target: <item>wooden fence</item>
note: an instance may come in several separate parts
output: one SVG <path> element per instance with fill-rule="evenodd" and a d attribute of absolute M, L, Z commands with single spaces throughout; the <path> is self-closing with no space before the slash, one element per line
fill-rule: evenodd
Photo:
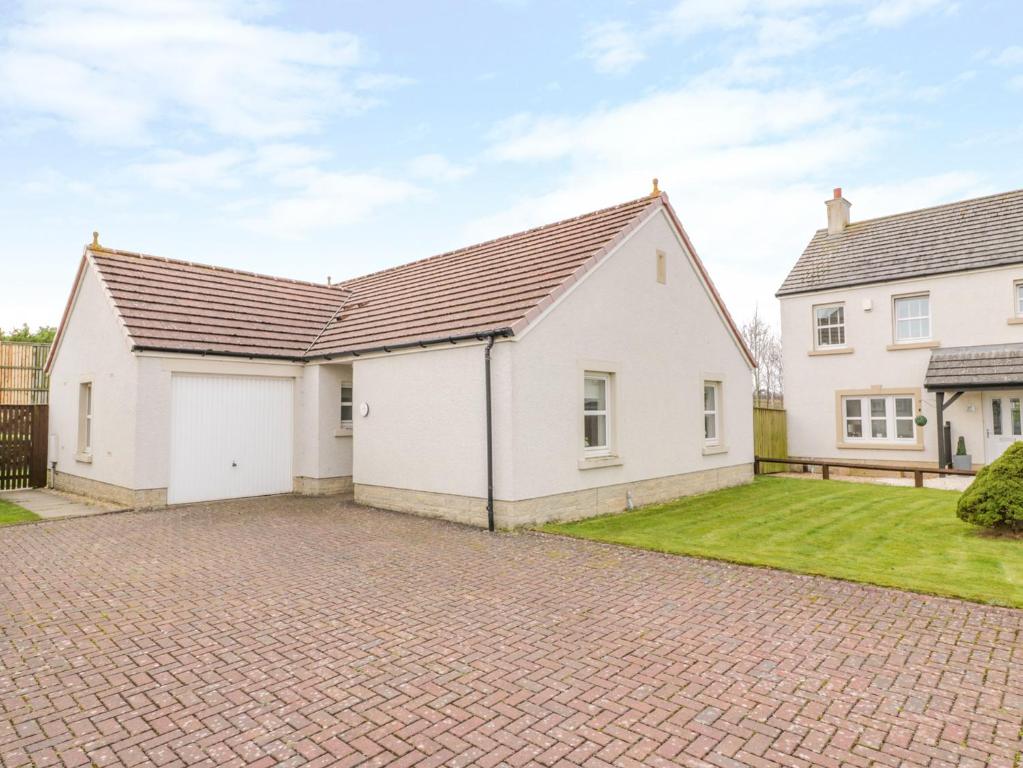
<path fill-rule="evenodd" d="M 48 382 L 44 367 L 50 344 L 0 341 L 0 405 L 44 405 L 48 403 Z"/>
<path fill-rule="evenodd" d="M 913 472 L 915 487 L 923 487 L 924 474 L 934 474 L 940 477 L 949 476 L 976 476 L 977 470 L 959 470 L 939 467 L 927 468 L 917 466 L 877 464 L 862 462 L 846 462 L 828 459 L 810 460 L 803 458 L 790 459 L 777 456 L 770 456 L 766 457 L 757 452 L 754 458 L 754 474 L 762 474 L 764 465 L 773 465 L 772 462 L 783 462 L 787 465 L 797 465 L 799 471 L 806 467 L 813 466 L 818 466 L 822 468 L 822 479 L 826 480 L 830 479 L 830 468 L 843 468 L 902 473 Z"/>
<path fill-rule="evenodd" d="M 753 410 L 754 420 L 754 451 L 757 456 L 779 457 L 784 458 L 788 457 L 786 411 L 781 407 L 769 407 L 756 403 Z M 758 471 L 763 474 L 787 471 L 788 467 L 782 464 L 766 462 L 761 462 Z"/>
<path fill-rule="evenodd" d="M 48 405 L 0 405 L 0 491 L 45 486 L 46 480 Z"/>

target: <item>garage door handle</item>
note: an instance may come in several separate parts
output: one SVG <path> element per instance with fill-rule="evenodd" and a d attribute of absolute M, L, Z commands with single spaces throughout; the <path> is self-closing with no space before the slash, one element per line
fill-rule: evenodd
<path fill-rule="evenodd" d="M 232 462 L 232 467 L 237 467 L 237 463 L 233 461 Z"/>

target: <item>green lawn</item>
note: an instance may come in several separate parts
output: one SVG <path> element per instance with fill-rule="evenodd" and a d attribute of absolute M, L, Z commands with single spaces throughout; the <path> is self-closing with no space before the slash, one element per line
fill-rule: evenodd
<path fill-rule="evenodd" d="M 0 526 L 18 522 L 35 520 L 39 519 L 37 515 L 15 504 L 0 499 Z"/>
<path fill-rule="evenodd" d="M 816 480 L 758 477 L 754 483 L 622 514 L 545 526 L 545 531 L 648 549 L 778 568 L 1023 608 L 1023 538 L 995 537 L 955 518 L 957 492 Z"/>

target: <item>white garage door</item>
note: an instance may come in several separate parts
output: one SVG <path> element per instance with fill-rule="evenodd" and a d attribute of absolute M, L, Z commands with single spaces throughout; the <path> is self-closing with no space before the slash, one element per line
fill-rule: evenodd
<path fill-rule="evenodd" d="M 293 383 L 291 379 L 230 376 L 173 375 L 172 386 L 168 504 L 274 494 L 291 492 L 293 488 L 292 458 L 293 452 Z"/>

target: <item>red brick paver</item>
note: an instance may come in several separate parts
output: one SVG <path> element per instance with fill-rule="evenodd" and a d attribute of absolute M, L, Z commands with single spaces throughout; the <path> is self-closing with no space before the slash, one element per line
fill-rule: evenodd
<path fill-rule="evenodd" d="M 1012 766 L 1020 748 L 1023 713 L 1023 613 L 833 581 L 530 534 L 496 534 L 319 499 L 280 498 L 0 529 L 0 763 L 4 766 L 342 766 L 367 765 L 716 766 Z"/>

